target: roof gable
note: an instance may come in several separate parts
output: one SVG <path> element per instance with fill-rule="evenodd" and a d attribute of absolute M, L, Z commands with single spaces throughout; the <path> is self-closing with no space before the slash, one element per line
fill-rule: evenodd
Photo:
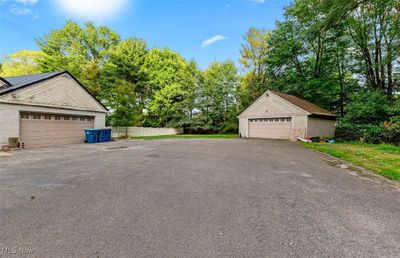
<path fill-rule="evenodd" d="M 278 116 L 282 116 L 289 115 L 287 116 L 298 115 L 313 115 L 329 117 L 335 117 L 335 115 L 328 111 L 319 107 L 312 103 L 297 97 L 287 94 L 282 93 L 275 91 L 269 90 L 264 93 L 245 110 L 238 117 L 261 117 Z"/>
<path fill-rule="evenodd" d="M 4 78 L 0 77 L 0 92 L 2 89 L 6 89 L 5 88 L 10 86 L 9 84 Z"/>
<path fill-rule="evenodd" d="M 36 105 L 47 106 L 59 108 L 68 108 L 82 110 L 102 112 L 106 112 L 108 110 L 95 98 L 71 75 L 67 72 L 61 72 L 63 73 L 53 74 L 46 77 L 41 77 L 38 81 L 25 84 L 16 84 L 13 89 L 0 94 L 0 101 L 19 104 Z M 19 78 L 18 81 L 22 81 Z"/>
<path fill-rule="evenodd" d="M 270 91 L 266 91 L 244 111 L 238 117 L 268 117 L 283 116 L 304 115 L 308 115 L 308 112 L 284 100 L 278 96 L 270 93 Z"/>
<path fill-rule="evenodd" d="M 308 112 L 315 115 L 330 116 L 334 117 L 335 115 L 332 113 L 310 102 L 295 96 L 271 90 L 272 93 L 291 103 Z"/>
<path fill-rule="evenodd" d="M 0 91 L 0 95 L 17 89 L 26 86 L 48 79 L 53 78 L 53 77 L 63 73 L 64 72 L 57 71 L 59 72 L 53 72 L 37 74 L 26 75 L 9 77 L 2 77 L 1 80 L 7 84 L 6 87 L 1 88 Z"/>

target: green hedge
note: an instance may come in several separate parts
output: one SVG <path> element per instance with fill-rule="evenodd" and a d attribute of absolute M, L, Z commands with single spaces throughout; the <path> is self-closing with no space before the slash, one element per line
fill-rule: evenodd
<path fill-rule="evenodd" d="M 389 127 L 384 128 L 382 132 L 383 137 L 383 141 L 387 143 L 398 145 L 400 145 L 400 123 L 397 123 Z"/>
<path fill-rule="evenodd" d="M 351 141 L 359 141 L 376 144 L 379 143 L 388 143 L 398 145 L 400 145 L 400 123 L 395 123 L 390 126 L 378 125 L 361 125 L 345 123 L 339 123 L 336 128 L 336 138 L 340 140 Z"/>

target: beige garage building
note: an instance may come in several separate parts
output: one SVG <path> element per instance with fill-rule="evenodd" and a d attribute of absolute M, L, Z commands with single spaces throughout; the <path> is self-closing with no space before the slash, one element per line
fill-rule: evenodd
<path fill-rule="evenodd" d="M 11 138 L 17 138 L 21 146 L 27 148 L 44 146 L 59 145 L 84 142 L 84 129 L 89 128 L 101 128 L 105 126 L 105 114 L 107 110 L 96 98 L 87 91 L 83 85 L 68 72 L 56 72 L 21 76 L 0 78 L 0 147 L 9 144 Z"/>
<path fill-rule="evenodd" d="M 250 138 L 290 139 L 295 141 L 297 137 L 334 137 L 335 115 L 328 111 L 319 107 L 314 104 L 295 96 L 269 90 L 263 94 L 243 112 L 239 116 L 239 132 L 241 137 Z"/>

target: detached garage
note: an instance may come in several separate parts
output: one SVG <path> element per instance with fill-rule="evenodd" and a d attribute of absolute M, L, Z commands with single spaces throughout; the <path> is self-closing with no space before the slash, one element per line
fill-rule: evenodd
<path fill-rule="evenodd" d="M 330 112 L 317 106 L 312 103 L 295 96 L 274 91 L 268 90 L 243 112 L 239 116 L 239 132 L 241 137 L 250 138 L 290 139 L 294 140 L 298 137 L 334 137 L 334 127 L 336 116 Z"/>
<path fill-rule="evenodd" d="M 91 128 L 101 128 L 105 126 L 105 114 L 107 110 L 95 97 L 91 95 L 79 81 L 72 76 L 69 72 L 65 71 L 12 77 L 0 78 L 0 147 L 9 144 L 10 139 L 17 138 L 21 146 L 27 148 L 78 143 L 84 142 L 84 129 Z"/>

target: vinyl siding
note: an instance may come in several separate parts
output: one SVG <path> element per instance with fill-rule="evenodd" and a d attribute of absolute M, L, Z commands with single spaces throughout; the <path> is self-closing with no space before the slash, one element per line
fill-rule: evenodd
<path fill-rule="evenodd" d="M 280 117 L 295 116 L 304 115 L 308 115 L 309 113 L 303 110 L 281 98 L 272 93 L 268 92 L 261 96 L 241 114 L 240 114 L 239 118 L 257 118 Z"/>
<path fill-rule="evenodd" d="M 91 111 L 106 112 L 106 110 L 72 78 L 67 73 L 54 78 L 29 86 L 20 89 L 4 95 L 0 96 L 0 102 L 7 103 L 26 104 L 53 107 L 61 107 L 71 109 Z"/>
<path fill-rule="evenodd" d="M 335 135 L 335 121 L 326 119 L 310 117 L 308 117 L 307 133 L 307 137 L 318 137 L 316 136 L 323 137 L 334 137 Z"/>
<path fill-rule="evenodd" d="M 306 136 L 307 128 L 307 116 L 305 115 L 301 116 L 294 116 L 292 117 L 292 121 L 293 125 L 290 139 L 292 140 L 296 140 L 297 137 L 304 137 Z"/>
<path fill-rule="evenodd" d="M 245 138 L 248 137 L 248 119 L 246 118 L 239 118 L 239 130 L 240 136 Z"/>

